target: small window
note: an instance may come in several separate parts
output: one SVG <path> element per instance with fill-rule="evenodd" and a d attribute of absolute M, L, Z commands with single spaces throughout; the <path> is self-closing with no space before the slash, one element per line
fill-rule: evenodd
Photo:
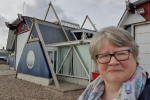
<path fill-rule="evenodd" d="M 27 60 L 26 58 L 27 62 L 27 65 L 30 70 L 34 65 L 35 59 L 35 57 L 34 52 L 30 50 L 27 55 Z"/>
<path fill-rule="evenodd" d="M 77 39 L 77 40 L 81 40 L 82 38 L 82 34 L 84 33 L 80 32 L 76 32 L 74 33 Z"/>
<path fill-rule="evenodd" d="M 126 25 L 125 30 L 127 30 L 130 34 L 131 32 L 131 25 L 127 26 Z"/>
<path fill-rule="evenodd" d="M 22 24 L 21 26 L 21 30 L 23 30 L 25 26 L 25 24 Z"/>
<path fill-rule="evenodd" d="M 94 35 L 90 33 L 86 33 L 86 38 L 92 38 L 93 36 Z"/>

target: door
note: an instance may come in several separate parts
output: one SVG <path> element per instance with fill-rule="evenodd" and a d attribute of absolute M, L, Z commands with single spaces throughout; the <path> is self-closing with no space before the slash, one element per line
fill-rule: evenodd
<path fill-rule="evenodd" d="M 57 51 L 53 50 L 49 51 L 48 50 L 49 59 L 50 57 L 51 64 L 56 74 L 57 64 Z"/>
<path fill-rule="evenodd" d="M 145 72 L 146 70 L 149 74 L 150 72 L 150 24 L 147 24 L 143 25 L 135 26 L 135 40 L 136 42 L 139 46 L 139 58 L 138 56 L 139 60 L 139 65 L 145 69 Z"/>

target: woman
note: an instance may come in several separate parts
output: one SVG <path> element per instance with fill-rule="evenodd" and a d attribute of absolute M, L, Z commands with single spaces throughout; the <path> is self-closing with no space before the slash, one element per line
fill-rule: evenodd
<path fill-rule="evenodd" d="M 79 98 L 78 100 L 150 100 L 150 96 L 145 94 L 150 94 L 150 85 L 146 85 L 150 82 L 147 78 L 148 76 L 142 67 L 140 67 L 139 68 L 137 59 L 138 55 L 138 45 L 137 45 L 132 37 L 129 32 L 128 32 L 123 29 L 111 26 L 112 27 L 107 27 L 103 29 L 95 35 L 94 36 L 91 41 L 89 48 L 90 54 L 96 66 L 98 66 L 98 71 L 99 69 L 100 76 L 98 77 L 92 82 L 88 85 L 86 89 Z"/>

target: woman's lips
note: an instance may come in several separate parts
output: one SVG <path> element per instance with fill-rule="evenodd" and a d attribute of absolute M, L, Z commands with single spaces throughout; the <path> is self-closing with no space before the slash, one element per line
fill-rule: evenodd
<path fill-rule="evenodd" d="M 110 72 L 121 72 L 123 70 L 109 70 L 111 71 L 107 71 Z"/>

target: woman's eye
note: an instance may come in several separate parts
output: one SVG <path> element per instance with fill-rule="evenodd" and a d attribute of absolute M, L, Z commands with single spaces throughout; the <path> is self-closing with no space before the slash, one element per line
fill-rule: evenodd
<path fill-rule="evenodd" d="M 117 55 L 126 55 L 126 53 L 117 53 Z"/>
<path fill-rule="evenodd" d="M 100 56 L 100 58 L 105 58 L 109 56 L 110 55 L 104 55 Z"/>

